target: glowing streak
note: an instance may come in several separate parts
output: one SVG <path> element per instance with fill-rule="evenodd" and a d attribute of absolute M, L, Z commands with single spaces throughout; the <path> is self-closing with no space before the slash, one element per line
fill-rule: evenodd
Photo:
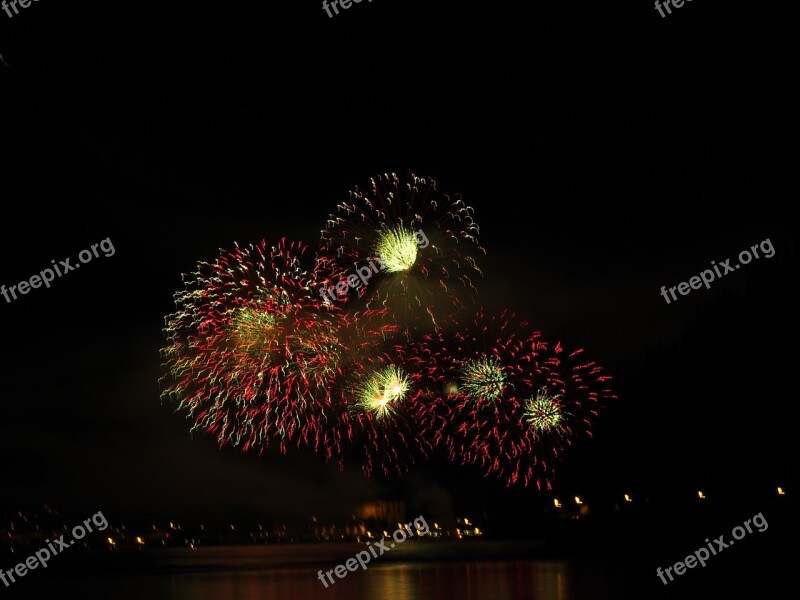
<path fill-rule="evenodd" d="M 461 387 L 456 389 L 474 400 L 485 399 L 494 401 L 501 397 L 507 385 L 507 378 L 500 363 L 497 358 L 484 356 L 478 359 L 466 361 L 461 370 Z"/>
<path fill-rule="evenodd" d="M 409 270 L 416 262 L 418 245 L 415 235 L 411 230 L 401 227 L 383 228 L 379 233 L 375 251 L 380 258 L 383 270 L 387 272 L 400 272 Z"/>
<path fill-rule="evenodd" d="M 400 368 L 395 366 L 388 366 L 370 374 L 358 388 L 356 394 L 358 406 L 370 412 L 379 419 L 395 413 L 397 405 L 403 401 L 410 388 L 409 379 L 405 372 Z"/>
<path fill-rule="evenodd" d="M 535 397 L 528 400 L 525 407 L 523 418 L 538 432 L 544 432 L 557 427 L 561 421 L 563 416 L 561 408 L 558 402 L 559 396 L 552 397 L 548 395 L 547 389 L 538 390 Z"/>
<path fill-rule="evenodd" d="M 229 317 L 230 321 L 229 326 L 236 347 L 247 352 L 268 352 L 280 333 L 276 327 L 278 321 L 274 314 L 254 308 L 239 308 L 231 311 Z"/>

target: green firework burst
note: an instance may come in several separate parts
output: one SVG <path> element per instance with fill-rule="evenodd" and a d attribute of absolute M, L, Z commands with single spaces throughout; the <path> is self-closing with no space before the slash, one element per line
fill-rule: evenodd
<path fill-rule="evenodd" d="M 564 416 L 560 403 L 560 395 L 550 396 L 546 388 L 537 391 L 536 396 L 529 399 L 526 403 L 524 411 L 523 418 L 537 432 L 542 433 L 558 427 Z"/>
<path fill-rule="evenodd" d="M 398 227 L 385 228 L 380 231 L 376 245 L 375 252 L 381 260 L 382 269 L 387 272 L 400 272 L 410 270 L 417 258 L 418 244 L 414 232 L 407 228 L 400 226 Z"/>
<path fill-rule="evenodd" d="M 378 419 L 395 414 L 397 405 L 404 401 L 410 389 L 410 380 L 407 374 L 399 367 L 391 365 L 368 374 L 363 382 L 356 389 L 356 402 L 359 407 L 371 413 Z"/>
<path fill-rule="evenodd" d="M 483 399 L 494 401 L 501 397 L 508 384 L 507 377 L 502 366 L 497 358 L 483 356 L 477 359 L 466 361 L 461 368 L 459 392 L 467 395 L 474 400 Z"/>

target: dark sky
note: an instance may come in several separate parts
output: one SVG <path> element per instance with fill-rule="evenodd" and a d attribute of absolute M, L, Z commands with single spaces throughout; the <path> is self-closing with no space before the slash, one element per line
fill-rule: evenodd
<path fill-rule="evenodd" d="M 161 329 L 184 271 L 234 245 L 288 237 L 316 244 L 326 218 L 350 187 L 380 172 L 411 170 L 436 177 L 442 190 L 461 193 L 474 209 L 488 257 L 480 299 L 491 310 L 509 306 L 569 348 L 583 347 L 615 376 L 619 399 L 599 417 L 592 444 L 582 444 L 567 458 L 560 486 L 609 494 L 624 486 L 660 491 L 709 486 L 731 491 L 745 481 L 767 486 L 797 478 L 791 461 L 793 422 L 784 409 L 796 396 L 793 342 L 798 338 L 795 283 L 797 270 L 795 34 L 777 2 L 688 3 L 663 20 L 649 2 L 516 4 L 374 0 L 329 19 L 316 2 L 282 0 L 263 6 L 199 2 L 187 7 L 38 2 L 11 19 L 0 17 L 0 138 L 2 222 L 0 283 L 9 286 L 109 236 L 117 251 L 9 304 L 0 298 L 3 362 L 0 507 L 48 503 L 70 510 L 130 514 L 230 515 L 257 512 L 289 518 L 324 511 L 345 511 L 353 502 L 402 489 L 441 507 L 479 502 L 502 486 L 440 463 L 418 466 L 404 479 L 366 483 L 356 467 L 341 473 L 308 455 L 256 458 L 218 450 L 211 438 L 189 435 L 185 420 L 159 401 Z M 769 237 L 776 251 L 773 259 L 762 259 L 668 306 L 659 292 Z M 536 494 L 518 490 L 502 497 L 522 502 Z"/>

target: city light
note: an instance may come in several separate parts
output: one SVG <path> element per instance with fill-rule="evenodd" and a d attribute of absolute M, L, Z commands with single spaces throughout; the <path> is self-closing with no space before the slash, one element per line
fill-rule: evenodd
<path fill-rule="evenodd" d="M 242 538 L 229 538 L 236 542 L 265 544 L 277 540 L 297 539 L 330 542 L 342 540 L 352 540 L 362 543 L 392 536 L 388 531 L 379 529 L 381 522 L 371 524 L 374 531 L 368 528 L 366 523 L 355 516 L 344 524 L 331 523 L 323 525 L 317 516 L 308 516 L 309 522 L 314 524 L 313 532 L 289 532 L 286 525 L 276 526 L 271 530 L 262 525 L 247 526 L 239 523 L 227 523 L 221 526 L 222 532 L 213 527 L 209 535 L 209 526 L 202 524 L 180 524 L 166 520 L 163 529 L 156 525 L 150 525 L 138 532 L 123 523 L 111 528 L 108 533 L 119 533 L 118 537 L 105 537 L 106 549 L 114 552 L 129 548 L 145 551 L 149 548 L 159 546 L 185 546 L 193 550 L 207 544 L 214 545 L 220 534 L 242 533 Z M 555 520 L 569 519 L 577 521 L 589 516 L 592 508 L 602 511 L 607 508 L 626 513 L 619 500 L 621 494 L 624 503 L 634 503 L 633 494 L 617 492 L 607 497 L 599 497 L 592 493 L 592 505 L 579 495 L 572 496 L 573 507 L 568 506 L 569 500 L 562 502 L 559 498 L 551 497 L 553 509 L 544 506 L 546 515 Z M 431 520 L 430 530 L 424 533 L 417 524 L 403 523 L 395 518 L 389 523 L 383 520 L 382 525 L 394 524 L 409 537 L 449 538 L 456 540 L 465 540 L 487 535 L 473 520 L 467 517 L 457 517 L 452 527 Z M 20 531 L 23 523 L 28 523 L 31 530 L 40 531 L 41 526 L 20 511 L 13 515 L 14 519 L 9 523 L 6 536 L 12 540 L 28 534 Z M 761 491 L 766 494 L 788 495 L 785 487 L 773 485 L 771 493 L 768 488 Z M 647 489 L 638 489 L 637 493 L 648 494 L 638 498 L 639 506 L 646 506 L 650 499 Z M 708 500 L 705 491 L 694 488 L 699 502 Z M 712 507 L 725 500 L 725 496 L 716 495 Z M 689 490 L 685 488 L 682 493 L 688 494 Z M 177 534 L 185 531 L 185 535 Z"/>

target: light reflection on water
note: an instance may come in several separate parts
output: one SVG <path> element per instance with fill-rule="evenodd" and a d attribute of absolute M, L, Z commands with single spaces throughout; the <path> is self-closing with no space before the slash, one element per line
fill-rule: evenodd
<path fill-rule="evenodd" d="M 467 600 L 516 600 L 521 599 L 574 600 L 565 562 L 516 561 L 491 563 L 388 564 L 372 566 L 366 572 L 359 570 L 351 573 L 326 589 L 319 580 L 317 570 L 305 569 L 287 569 L 265 572 L 227 572 L 183 574 L 172 578 L 168 596 L 179 600 L 200 598 L 217 599 L 266 599 L 395 600 L 432 600 L 457 598 Z"/>
<path fill-rule="evenodd" d="M 67 597 L 128 599 L 221 600 L 235 599 L 326 600 L 512 600 L 572 600 L 576 599 L 576 570 L 566 561 L 524 560 L 495 561 L 489 560 L 396 562 L 374 558 L 366 570 L 357 569 L 325 588 L 318 577 L 318 569 L 329 570 L 353 555 L 341 546 L 298 546 L 274 547 L 204 548 L 194 552 L 176 549 L 164 551 L 154 568 L 126 573 L 51 579 L 44 572 L 27 586 L 26 597 L 54 597 L 66 593 Z M 602 594 L 593 594 L 589 598 L 605 598 Z"/>
<path fill-rule="evenodd" d="M 574 598 L 567 574 L 568 566 L 565 562 L 515 561 L 509 562 L 415 564 L 392 565 L 374 570 L 373 577 L 363 577 L 363 584 L 353 591 L 365 597 L 399 599 L 417 599 L 462 598 L 470 600 L 514 600 L 523 598 L 557 600 L 570 600 Z"/>

